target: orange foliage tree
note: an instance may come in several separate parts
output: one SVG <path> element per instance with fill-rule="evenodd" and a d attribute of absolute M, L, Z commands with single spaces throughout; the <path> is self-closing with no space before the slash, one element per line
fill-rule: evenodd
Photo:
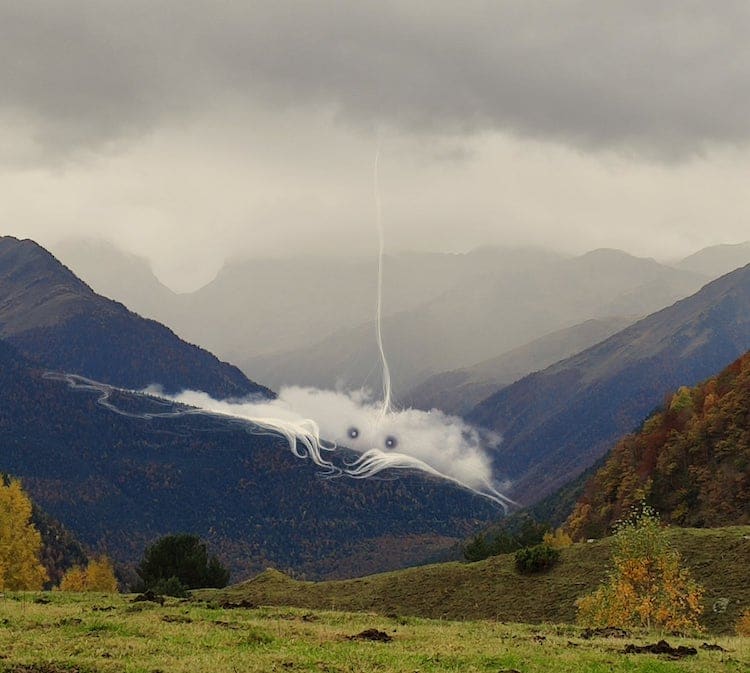
<path fill-rule="evenodd" d="M 651 508 L 644 506 L 638 511 L 634 511 L 629 519 L 617 524 L 613 542 L 613 567 L 601 587 L 578 601 L 578 620 L 585 626 L 608 626 L 657 628 L 669 630 L 700 630 L 698 618 L 702 611 L 701 603 L 703 590 L 690 576 L 689 570 L 682 567 L 680 554 L 670 545 L 658 516 Z"/>

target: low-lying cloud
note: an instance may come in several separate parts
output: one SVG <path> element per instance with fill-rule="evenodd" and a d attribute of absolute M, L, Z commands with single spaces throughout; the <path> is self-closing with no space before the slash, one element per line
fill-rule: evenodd
<path fill-rule="evenodd" d="M 202 392 L 186 391 L 169 399 L 211 413 L 221 414 L 245 420 L 262 428 L 286 437 L 298 457 L 311 458 L 322 467 L 334 469 L 333 458 L 338 447 L 349 448 L 361 456 L 354 462 L 336 461 L 335 470 L 356 478 L 372 477 L 388 469 L 406 469 L 419 470 L 454 481 L 505 506 L 512 502 L 501 494 L 493 476 L 491 460 L 486 450 L 499 441 L 497 436 L 480 432 L 457 417 L 449 416 L 437 410 L 428 412 L 412 409 L 384 412 L 381 404 L 373 400 L 364 392 L 347 393 L 303 387 L 282 388 L 276 400 L 253 400 L 219 401 Z"/>

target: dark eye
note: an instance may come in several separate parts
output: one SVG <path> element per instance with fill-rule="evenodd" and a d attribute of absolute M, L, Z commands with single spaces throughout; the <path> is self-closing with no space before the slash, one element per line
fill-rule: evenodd
<path fill-rule="evenodd" d="M 391 436 L 388 436 L 385 440 L 385 447 L 389 449 L 393 449 L 394 448 L 398 445 L 398 441 L 395 437 Z"/>
<path fill-rule="evenodd" d="M 352 439 L 354 439 L 358 438 L 360 433 L 358 429 L 355 427 L 351 427 L 347 432 L 348 437 Z"/>

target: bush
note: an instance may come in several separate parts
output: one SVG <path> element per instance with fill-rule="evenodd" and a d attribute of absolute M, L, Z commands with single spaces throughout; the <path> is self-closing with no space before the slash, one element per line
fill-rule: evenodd
<path fill-rule="evenodd" d="M 640 511 L 634 510 L 629 519 L 618 523 L 613 540 L 612 567 L 604 583 L 594 592 L 578 600 L 578 620 L 582 625 L 592 627 L 614 626 L 624 628 L 634 627 L 657 628 L 673 631 L 700 630 L 698 618 L 702 611 L 701 601 L 704 591 L 691 577 L 687 568 L 682 567 L 680 555 L 671 545 L 656 513 L 649 506 L 642 506 Z"/>
<path fill-rule="evenodd" d="M 144 556 L 136 571 L 143 583 L 142 589 L 156 591 L 158 586 L 171 587 L 178 590 L 175 580 L 180 584 L 183 590 L 206 587 L 219 588 L 226 586 L 229 579 L 229 571 L 223 567 L 216 556 L 209 557 L 205 544 L 197 535 L 179 534 L 164 537 L 146 549 Z"/>
<path fill-rule="evenodd" d="M 519 573 L 526 574 L 532 574 L 544 571 L 552 567 L 559 558 L 559 551 L 544 542 L 543 544 L 522 548 L 515 553 L 515 566 Z"/>
<path fill-rule="evenodd" d="M 180 598 L 185 598 L 188 594 L 187 588 L 177 577 L 173 576 L 165 580 L 160 580 L 150 588 L 155 594 L 170 596 Z"/>

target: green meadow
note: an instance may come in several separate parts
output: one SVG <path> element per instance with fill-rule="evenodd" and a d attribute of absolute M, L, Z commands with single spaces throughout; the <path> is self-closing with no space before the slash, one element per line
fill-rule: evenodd
<path fill-rule="evenodd" d="M 695 646 L 698 654 L 674 660 L 665 655 L 622 653 L 627 643 L 644 644 L 655 642 L 661 634 L 633 633 L 627 638 L 584 638 L 581 628 L 563 624 L 522 625 L 488 620 L 460 621 L 295 608 L 219 608 L 198 601 L 167 599 L 164 605 L 153 602 L 133 602 L 133 596 L 51 593 L 5 594 L 0 600 L 0 671 L 7 673 L 195 673 L 199 671 L 221 673 L 286 671 L 411 673 L 519 671 L 523 673 L 590 672 L 656 673 L 674 671 L 728 671 L 746 673 L 750 668 L 750 640 L 727 636 L 687 638 L 665 636 L 671 645 Z M 389 642 L 351 638 L 372 628 L 391 638 Z M 704 643 L 722 648 L 705 650 Z"/>

